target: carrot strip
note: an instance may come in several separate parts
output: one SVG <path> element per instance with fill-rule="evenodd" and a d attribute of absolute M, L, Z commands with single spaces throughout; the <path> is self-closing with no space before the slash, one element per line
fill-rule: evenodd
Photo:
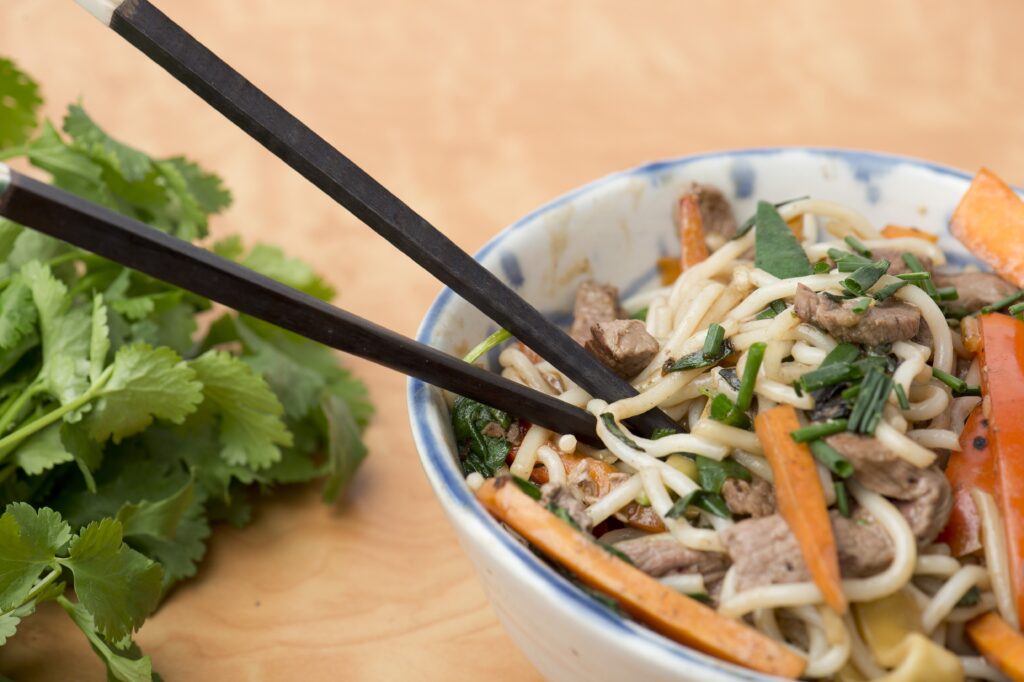
<path fill-rule="evenodd" d="M 688 193 L 681 196 L 679 208 L 679 232 L 682 251 L 680 261 L 681 269 L 685 270 L 707 259 L 710 254 L 705 240 L 705 231 L 697 197 L 694 193 Z"/>
<path fill-rule="evenodd" d="M 1024 637 L 1015 630 L 994 612 L 989 612 L 974 619 L 967 624 L 966 631 L 969 638 L 986 659 L 1010 678 L 1017 681 L 1024 680 Z"/>
<path fill-rule="evenodd" d="M 996 496 L 1005 526 L 1008 560 L 1018 614 L 1024 617 L 1024 421 L 1020 417 L 1021 406 L 1024 402 L 1024 323 L 1003 314 L 988 314 L 980 317 L 979 322 L 982 344 L 979 356 L 982 373 L 982 389 L 990 431 L 989 446 L 992 450 Z"/>
<path fill-rule="evenodd" d="M 990 434 L 989 423 L 978 407 L 969 416 L 960 438 L 961 451 L 952 453 L 945 473 L 952 487 L 954 499 L 952 511 L 947 524 L 937 540 L 949 545 L 953 556 L 958 557 L 978 551 L 983 548 L 981 540 L 981 520 L 970 493 L 971 488 L 978 488 L 991 495 L 996 496 L 995 464 L 989 444 Z"/>
<path fill-rule="evenodd" d="M 891 239 L 910 237 L 923 239 L 933 243 L 938 243 L 939 239 L 937 235 L 912 227 L 892 224 L 888 224 L 882 231 L 882 235 L 886 238 Z"/>
<path fill-rule="evenodd" d="M 983 168 L 977 173 L 954 213 L 950 225 L 952 233 L 976 256 L 990 265 L 1004 278 L 1020 287 L 1024 287 L 1024 240 L 1021 236 L 1024 232 L 1024 203 L 1010 187 L 993 173 Z"/>
<path fill-rule="evenodd" d="M 796 443 L 789 435 L 800 426 L 795 409 L 788 405 L 781 405 L 756 416 L 755 429 L 773 473 L 777 503 L 780 513 L 797 539 L 803 558 L 814 581 L 821 591 L 826 602 L 835 612 L 842 614 L 846 612 L 848 604 L 842 589 L 836 544 L 824 495 L 814 460 L 806 443 Z"/>
<path fill-rule="evenodd" d="M 805 666 L 805 660 L 785 647 L 739 621 L 721 616 L 714 610 L 667 587 L 655 579 L 614 556 L 539 505 L 506 478 L 487 480 L 476 493 L 477 498 L 490 513 L 516 531 L 545 554 L 574 573 L 583 583 L 614 598 L 632 617 L 673 640 L 730 662 L 769 674 L 791 679 L 798 678 Z"/>
<path fill-rule="evenodd" d="M 661 285 L 666 286 L 672 284 L 680 275 L 682 271 L 681 263 L 679 258 L 669 257 L 662 257 L 657 260 L 657 266 L 660 273 L 661 281 Z"/>

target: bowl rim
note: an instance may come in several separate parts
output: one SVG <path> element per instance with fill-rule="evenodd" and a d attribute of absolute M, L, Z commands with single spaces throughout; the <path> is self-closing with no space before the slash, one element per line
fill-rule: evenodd
<path fill-rule="evenodd" d="M 682 664 L 695 672 L 731 675 L 734 680 L 762 681 L 776 679 L 727 662 L 670 640 L 598 604 L 546 565 L 502 528 L 476 500 L 451 456 L 443 434 L 436 432 L 426 417 L 431 402 L 429 385 L 411 376 L 407 382 L 407 405 L 413 437 L 423 469 L 437 497 L 454 523 L 457 516 L 462 530 L 488 546 L 500 562 L 514 566 L 522 579 L 590 625 L 599 625 L 630 638 L 623 643 L 641 647 L 640 653 L 648 657 L 656 654 L 664 664 Z M 845 161 L 855 166 L 877 170 L 903 164 L 941 175 L 969 181 L 971 174 L 951 166 L 909 156 L 874 151 L 829 147 L 801 146 L 782 146 L 730 149 L 697 153 L 648 162 L 604 176 L 561 194 L 502 229 L 473 255 L 479 262 L 510 236 L 542 215 L 613 182 L 633 177 L 649 176 L 708 159 L 746 158 L 798 153 Z M 431 304 L 416 334 L 418 342 L 429 343 L 438 322 L 456 294 L 446 286 Z"/>

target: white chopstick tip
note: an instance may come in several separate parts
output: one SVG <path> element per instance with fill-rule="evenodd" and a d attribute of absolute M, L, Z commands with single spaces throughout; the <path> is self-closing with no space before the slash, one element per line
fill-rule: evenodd
<path fill-rule="evenodd" d="M 113 14 L 125 0 L 74 0 L 81 6 L 105 25 L 109 26 L 111 22 Z"/>
<path fill-rule="evenodd" d="M 0 193 L 5 192 L 11 181 L 11 169 L 5 164 L 0 162 Z"/>

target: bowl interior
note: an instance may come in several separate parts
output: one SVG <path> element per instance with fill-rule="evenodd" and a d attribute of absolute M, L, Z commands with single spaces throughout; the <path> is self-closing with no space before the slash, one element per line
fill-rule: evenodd
<path fill-rule="evenodd" d="M 971 176 L 936 164 L 881 154 L 840 150 L 774 149 L 715 153 L 654 163 L 606 177 L 552 201 L 501 232 L 476 255 L 480 262 L 558 324 L 568 325 L 576 284 L 588 278 L 617 285 L 623 298 L 658 284 L 657 257 L 679 253 L 671 211 L 683 188 L 693 180 L 716 185 L 731 199 L 738 221 L 752 215 L 758 200 L 780 201 L 806 195 L 840 202 L 862 211 L 873 223 L 911 225 L 937 234 L 953 265 L 975 261 L 947 231 L 948 221 Z M 549 590 L 583 617 L 603 619 L 652 645 L 645 655 L 681 658 L 732 679 L 767 679 L 676 645 L 616 617 L 581 594 L 509 537 L 475 502 L 460 473 L 446 404 L 440 391 L 415 380 L 409 380 L 409 407 L 414 436 L 426 474 L 456 526 L 506 561 L 516 563 L 521 577 Z M 459 357 L 497 328 L 493 323 L 447 288 L 433 303 L 418 333 L 418 339 Z"/>

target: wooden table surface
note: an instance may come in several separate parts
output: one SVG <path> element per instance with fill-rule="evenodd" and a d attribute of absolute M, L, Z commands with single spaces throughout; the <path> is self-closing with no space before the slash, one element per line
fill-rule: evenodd
<path fill-rule="evenodd" d="M 1023 4 L 1010 2 L 698 2 L 595 0 L 458 1 L 364 0 L 163 0 L 164 10 L 472 252 L 499 229 L 541 203 L 597 176 L 651 159 L 731 147 L 798 145 L 843 146 L 914 155 L 969 169 L 986 164 L 1014 183 L 1024 182 Z M 325 508 L 313 488 L 284 491 L 262 505 L 251 528 L 216 530 L 198 577 L 179 589 L 137 636 L 165 680 L 537 680 L 539 676 L 501 630 L 419 467 L 409 432 L 402 377 L 359 361 L 349 361 L 370 386 L 379 412 L 368 434 L 371 455 L 342 505 Z M 80 96 L 97 121 L 117 136 L 159 156 L 185 152 L 223 175 L 234 192 L 235 205 L 212 229 L 277 243 L 328 274 L 346 307 L 410 336 L 439 288 L 437 283 L 68 0 L 19 0 L 0 3 L 0 53 L 11 56 L 43 83 L 50 117 Z M 53 609 L 43 609 L 0 653 L 0 672 L 18 680 L 103 680 L 103 671 L 82 637 Z"/>

